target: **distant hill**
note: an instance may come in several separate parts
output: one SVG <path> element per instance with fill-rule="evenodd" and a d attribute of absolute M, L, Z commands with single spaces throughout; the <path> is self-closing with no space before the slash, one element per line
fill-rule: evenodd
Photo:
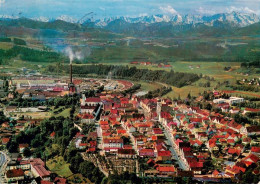
<path fill-rule="evenodd" d="M 122 20 L 116 20 L 111 22 L 103 28 L 110 31 L 127 35 L 143 37 L 163 37 L 186 36 L 233 36 L 240 35 L 247 36 L 258 35 L 260 34 L 259 29 L 260 31 L 260 23 L 256 23 L 242 28 L 228 22 L 219 21 L 215 21 L 212 26 L 207 25 L 203 23 L 191 24 L 180 25 L 176 25 L 171 22 L 162 22 L 150 24 L 140 23 L 129 23 Z"/>
<path fill-rule="evenodd" d="M 247 36 L 248 35 L 260 35 L 260 22 L 253 24 L 246 27 L 241 28 L 237 30 L 237 34 L 236 32 L 235 34 L 243 36 L 243 35 Z"/>

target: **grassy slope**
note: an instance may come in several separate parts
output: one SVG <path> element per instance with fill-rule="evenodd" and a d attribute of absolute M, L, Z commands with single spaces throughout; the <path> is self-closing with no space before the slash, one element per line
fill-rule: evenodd
<path fill-rule="evenodd" d="M 60 176 L 64 177 L 68 177 L 74 174 L 71 172 L 69 168 L 69 164 L 64 161 L 63 157 L 59 156 L 60 157 L 54 157 L 54 158 L 47 161 L 47 166 L 52 172 L 56 173 Z"/>

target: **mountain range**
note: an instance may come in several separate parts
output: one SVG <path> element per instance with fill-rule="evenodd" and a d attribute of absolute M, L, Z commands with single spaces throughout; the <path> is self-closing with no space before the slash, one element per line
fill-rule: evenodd
<path fill-rule="evenodd" d="M 171 16 L 167 15 L 161 15 L 143 16 L 134 18 L 128 17 L 119 17 L 109 18 L 99 19 L 94 21 L 95 25 L 98 26 L 103 27 L 114 21 L 120 20 L 124 21 L 128 23 L 139 23 L 150 24 L 162 22 L 170 22 L 175 25 L 195 24 L 202 23 L 211 26 L 217 21 L 222 22 L 227 22 L 236 26 L 242 27 L 259 22 L 260 18 L 255 14 L 244 14 L 237 12 L 233 12 L 231 13 L 224 13 L 212 15 L 205 16 L 199 15 L 175 15 Z"/>
<path fill-rule="evenodd" d="M 192 14 L 182 15 L 178 14 L 169 16 L 170 15 L 161 15 L 163 14 L 149 16 L 131 17 L 124 16 L 118 17 L 111 17 L 100 19 L 95 20 L 88 18 L 79 22 L 74 18 L 66 15 L 62 15 L 56 18 L 51 18 L 51 19 L 41 16 L 42 17 L 31 18 L 31 19 L 43 22 L 52 22 L 56 20 L 60 20 L 71 23 L 90 24 L 96 27 L 105 27 L 109 24 L 114 21 L 119 21 L 117 20 L 123 21 L 127 23 L 135 23 L 150 24 L 162 22 L 170 22 L 171 24 L 178 25 L 195 24 L 202 23 L 209 26 L 213 26 L 217 22 L 226 22 L 234 26 L 243 27 L 259 22 L 260 18 L 255 14 L 247 14 L 236 12 L 232 12 L 230 13 L 222 13 L 211 15 L 190 15 Z M 16 19 L 20 17 L 5 16 L 7 15 L 0 15 L 0 19 Z"/>
<path fill-rule="evenodd" d="M 28 34 L 36 31 L 38 36 L 43 36 L 54 37 L 67 32 L 74 31 L 71 35 L 76 35 L 75 31 L 79 33 L 82 32 L 92 32 L 104 36 L 109 34 L 110 37 L 121 35 L 137 37 L 152 37 L 197 36 L 259 36 L 260 25 L 259 18 L 254 14 L 244 14 L 233 12 L 232 13 L 218 14 L 210 16 L 188 15 L 183 16 L 179 15 L 172 16 L 162 15 L 144 16 L 135 18 L 125 17 L 108 18 L 93 20 L 88 19 L 81 22 L 76 21 L 72 18 L 67 16 L 62 16 L 51 20 L 44 17 L 40 17 L 32 19 L 24 18 L 15 18 L 7 16 L 0 16 L 1 31 L 6 35 L 16 34 Z"/>

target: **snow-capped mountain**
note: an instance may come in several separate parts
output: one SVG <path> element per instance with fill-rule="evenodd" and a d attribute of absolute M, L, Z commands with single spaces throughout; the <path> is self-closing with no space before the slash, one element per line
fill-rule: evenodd
<path fill-rule="evenodd" d="M 228 13 L 216 14 L 212 16 L 203 16 L 201 20 L 203 22 L 210 23 L 212 24 L 216 21 L 232 23 L 236 25 L 238 25 L 242 27 L 247 26 L 251 24 L 256 23 L 260 21 L 259 17 L 255 14 L 244 14 L 236 12 L 231 12 L 233 13 Z"/>
<path fill-rule="evenodd" d="M 0 19 L 18 19 L 19 17 L 18 16 L 4 15 L 0 15 Z"/>
<path fill-rule="evenodd" d="M 75 23 L 78 21 L 76 19 L 71 17 L 67 15 L 62 15 L 58 17 L 57 16 L 56 20 L 60 20 L 71 23 Z"/>
<path fill-rule="evenodd" d="M 108 17 L 106 18 L 93 20 L 91 19 L 80 20 L 80 22 L 78 22 L 78 19 L 71 17 L 67 15 L 62 15 L 58 17 L 54 18 L 50 18 L 42 17 L 31 18 L 31 19 L 44 22 L 51 22 L 55 20 L 60 20 L 71 23 L 80 23 L 80 24 L 91 23 L 98 27 L 104 27 L 116 20 L 123 21 L 127 23 L 137 23 L 150 24 L 164 22 L 169 22 L 175 25 L 180 25 L 193 24 L 202 23 L 211 26 L 219 22 L 223 22 L 242 27 L 248 26 L 248 25 L 259 22 L 260 18 L 255 14 L 247 14 L 236 12 L 229 13 L 223 13 L 212 15 L 190 15 L 192 14 L 182 15 L 178 14 L 170 16 L 171 15 L 154 15 L 135 17 L 119 16 L 121 17 Z M 6 15 L 0 15 L 0 19 L 18 19 L 19 17 L 10 16 Z"/>
<path fill-rule="evenodd" d="M 171 22 L 174 24 L 189 24 L 204 23 L 208 25 L 213 25 L 216 21 L 229 23 L 242 27 L 247 26 L 251 24 L 256 23 L 260 21 L 260 18 L 255 14 L 244 14 L 236 12 L 231 12 L 233 13 L 226 13 L 211 15 L 206 16 L 198 15 L 175 15 L 171 16 L 165 15 L 159 15 L 145 16 L 134 18 L 126 17 L 112 18 L 100 20 L 97 20 L 96 23 L 97 26 L 105 26 L 114 20 L 115 20 L 119 19 L 129 23 L 146 23 L 148 24 L 162 22 Z"/>
<path fill-rule="evenodd" d="M 46 17 L 41 16 L 39 17 L 32 18 L 32 20 L 43 22 L 49 22 L 50 20 L 50 19 Z"/>

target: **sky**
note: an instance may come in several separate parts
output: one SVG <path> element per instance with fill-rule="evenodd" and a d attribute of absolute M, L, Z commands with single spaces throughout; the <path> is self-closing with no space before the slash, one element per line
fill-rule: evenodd
<path fill-rule="evenodd" d="M 77 20 L 79 19 L 89 12 L 94 12 L 88 17 L 90 18 L 97 19 L 107 17 L 125 16 L 134 17 L 149 15 L 163 14 L 167 15 L 186 14 L 200 14 L 205 15 L 230 12 L 235 11 L 245 13 L 254 13 L 260 16 L 260 0 L 0 0 L 0 15 L 21 16 L 31 18 L 41 17 L 52 18 L 56 18 L 65 15 L 73 18 Z"/>

